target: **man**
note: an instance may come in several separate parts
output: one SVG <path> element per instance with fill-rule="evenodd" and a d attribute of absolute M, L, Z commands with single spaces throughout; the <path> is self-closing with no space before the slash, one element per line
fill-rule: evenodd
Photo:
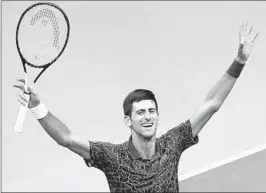
<path fill-rule="evenodd" d="M 250 55 L 252 45 L 258 34 L 254 37 L 251 35 L 252 27 L 248 27 L 247 21 L 240 24 L 240 32 L 239 34 L 240 42 L 237 56 L 222 78 L 218 82 L 209 92 L 203 103 L 195 114 L 184 122 L 173 128 L 160 137 L 156 139 L 156 133 L 159 116 L 158 115 L 158 105 L 155 96 L 151 91 L 143 89 L 137 89 L 131 92 L 125 99 L 123 104 L 125 124 L 131 129 L 131 135 L 129 140 L 121 144 L 114 144 L 106 142 L 97 142 L 89 141 L 80 138 L 71 132 L 68 127 L 50 112 L 46 108 L 39 98 L 37 94 L 33 89 L 29 87 L 30 99 L 28 102 L 23 94 L 19 96 L 20 103 L 28 106 L 46 132 L 60 145 L 67 148 L 81 156 L 89 167 L 95 167 L 104 172 L 107 178 L 111 192 L 179 192 L 178 179 L 178 165 L 180 157 L 185 150 L 198 142 L 198 134 L 214 113 L 218 111 L 233 87 L 243 68 Z M 24 85 L 13 85 L 24 91 Z M 20 82 L 24 83 L 24 79 L 19 79 Z"/>

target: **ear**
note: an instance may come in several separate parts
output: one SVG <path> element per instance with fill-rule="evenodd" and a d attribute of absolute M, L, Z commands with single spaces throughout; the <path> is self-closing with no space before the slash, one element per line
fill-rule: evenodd
<path fill-rule="evenodd" d="M 131 127 L 132 123 L 130 117 L 125 115 L 124 118 L 125 123 L 127 127 Z"/>

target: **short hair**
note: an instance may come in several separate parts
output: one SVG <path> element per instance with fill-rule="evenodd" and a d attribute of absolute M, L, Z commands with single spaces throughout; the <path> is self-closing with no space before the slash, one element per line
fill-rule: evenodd
<path fill-rule="evenodd" d="M 124 100 L 123 105 L 124 115 L 131 117 L 133 107 L 133 103 L 136 102 L 138 102 L 144 100 L 153 100 L 155 102 L 157 113 L 158 111 L 158 106 L 157 101 L 153 92 L 145 89 L 136 89 L 128 94 Z"/>

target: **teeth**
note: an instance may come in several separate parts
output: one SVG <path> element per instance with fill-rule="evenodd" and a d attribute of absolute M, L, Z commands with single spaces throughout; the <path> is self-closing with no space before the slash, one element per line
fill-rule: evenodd
<path fill-rule="evenodd" d="M 151 126 L 154 124 L 143 124 L 144 127 Z"/>

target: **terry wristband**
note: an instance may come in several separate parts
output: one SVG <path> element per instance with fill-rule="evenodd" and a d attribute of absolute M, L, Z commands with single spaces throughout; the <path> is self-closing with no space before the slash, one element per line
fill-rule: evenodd
<path fill-rule="evenodd" d="M 244 65 L 244 64 L 241 63 L 236 60 L 234 60 L 234 61 L 228 69 L 227 72 L 228 74 L 236 78 L 238 78 L 240 75 L 243 69 Z"/>
<path fill-rule="evenodd" d="M 48 111 L 44 104 L 41 102 L 40 104 L 35 107 L 30 109 L 30 110 L 34 116 L 38 119 L 41 119 L 45 117 L 48 113 Z"/>

